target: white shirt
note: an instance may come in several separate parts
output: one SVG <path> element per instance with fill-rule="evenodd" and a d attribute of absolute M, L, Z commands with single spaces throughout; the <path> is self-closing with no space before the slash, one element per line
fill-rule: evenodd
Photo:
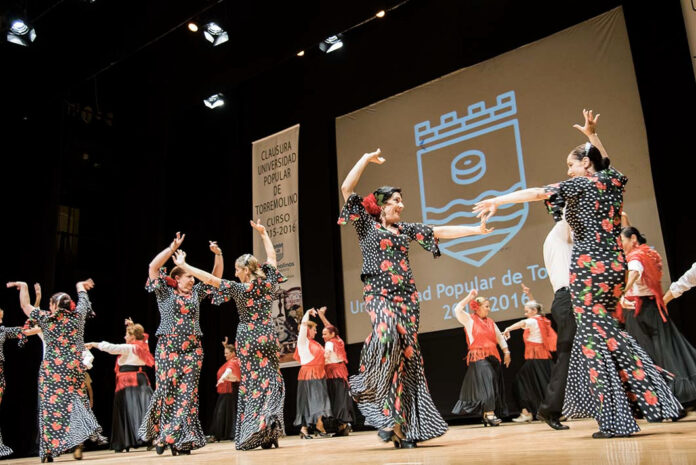
<path fill-rule="evenodd" d="M 459 322 L 464 326 L 467 337 L 467 340 L 469 344 L 473 343 L 472 331 L 473 325 L 473 320 L 470 314 L 464 311 L 458 312 L 456 310 L 455 314 Z M 495 323 L 494 322 L 494 326 L 496 335 L 496 339 L 501 349 L 507 349 L 507 343 L 504 337 Z"/>
<path fill-rule="evenodd" d="M 308 330 L 308 326 L 305 324 L 301 324 L 299 328 L 298 335 L 297 347 L 300 358 L 300 364 L 304 365 L 312 361 L 314 358 L 309 348 Z M 310 315 L 308 311 L 303 317 L 301 323 L 306 323 L 309 319 Z"/>
<path fill-rule="evenodd" d="M 556 223 L 545 239 L 543 246 L 543 251 L 544 261 L 554 292 L 564 287 L 569 287 L 569 279 L 572 250 L 573 245 L 571 231 L 570 227 L 564 219 Z"/>
<path fill-rule="evenodd" d="M 529 337 L 526 339 L 530 342 L 539 343 L 543 343 L 541 332 L 539 326 L 537 318 L 528 318 L 524 320 L 525 329 L 529 329 Z"/>
<path fill-rule="evenodd" d="M 678 281 L 674 282 L 670 285 L 670 290 L 672 294 L 675 298 L 679 297 L 686 291 L 690 289 L 696 285 L 696 263 L 694 263 L 690 269 L 686 273 L 680 277 Z"/>
<path fill-rule="evenodd" d="M 102 340 L 97 347 L 103 351 L 115 355 L 122 355 L 118 360 L 118 365 L 129 365 L 142 366 L 146 365 L 145 362 L 136 355 L 136 346 L 132 344 L 112 344 Z"/>
<path fill-rule="evenodd" d="M 325 343 L 324 349 L 325 361 L 326 364 L 341 363 L 345 362 L 334 352 L 334 343 L 329 341 Z"/>
<path fill-rule="evenodd" d="M 643 265 L 637 260 L 632 260 L 628 262 L 627 267 L 629 271 L 637 271 L 639 274 L 639 278 L 635 282 L 632 287 L 627 294 L 631 296 L 649 296 L 655 294 L 643 283 L 642 276 L 644 269 Z"/>

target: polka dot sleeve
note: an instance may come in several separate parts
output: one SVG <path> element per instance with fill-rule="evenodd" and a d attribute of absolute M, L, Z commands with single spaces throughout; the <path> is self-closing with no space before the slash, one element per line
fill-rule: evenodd
<path fill-rule="evenodd" d="M 7 339 L 14 339 L 18 338 L 23 334 L 22 331 L 22 327 L 5 327 L 4 330 Z"/>
<path fill-rule="evenodd" d="M 584 177 L 576 177 L 557 183 L 545 186 L 544 190 L 548 197 L 545 202 L 549 213 L 553 215 L 555 222 L 563 218 L 563 209 L 567 203 L 572 202 L 582 195 L 582 194 L 588 186 L 590 181 Z"/>
<path fill-rule="evenodd" d="M 163 300 L 167 297 L 172 293 L 172 287 L 168 286 L 165 279 L 167 276 L 167 269 L 163 267 L 159 269 L 159 276 L 155 279 L 148 278 L 145 288 L 150 293 L 155 292 L 157 300 Z"/>
<path fill-rule="evenodd" d="M 78 292 L 78 301 L 76 305 L 75 310 L 78 314 L 85 315 L 85 316 L 91 313 L 93 313 L 91 303 L 88 296 L 87 292 Z"/>
<path fill-rule="evenodd" d="M 266 276 L 265 282 L 270 283 L 274 291 L 278 287 L 276 285 L 287 281 L 287 278 L 279 272 L 277 268 L 268 263 L 264 263 L 261 268 Z"/>
<path fill-rule="evenodd" d="M 399 226 L 402 232 L 408 236 L 411 240 L 415 241 L 426 250 L 432 252 L 434 258 L 440 257 L 441 253 L 439 247 L 437 238 L 435 238 L 433 229 L 431 226 L 420 223 L 399 223 Z"/>
<path fill-rule="evenodd" d="M 213 293 L 211 298 L 213 305 L 220 305 L 223 303 L 227 302 L 231 299 L 237 300 L 242 298 L 245 288 L 244 284 L 239 282 L 222 279 L 219 288 Z"/>
<path fill-rule="evenodd" d="M 613 167 L 609 167 L 609 168 L 598 173 L 598 181 L 608 185 L 623 189 L 627 182 L 628 182 L 628 178 Z"/>
<path fill-rule="evenodd" d="M 344 225 L 349 223 L 349 222 L 353 224 L 360 240 L 364 239 L 368 233 L 368 229 L 375 221 L 365 209 L 362 203 L 362 198 L 354 193 L 348 198 L 341 211 L 338 222 L 339 225 Z"/>
<path fill-rule="evenodd" d="M 202 282 L 199 282 L 193 286 L 193 292 L 196 293 L 199 303 L 203 301 L 205 298 L 214 296 L 214 294 L 218 293 L 218 289 L 213 286 L 206 284 Z"/>

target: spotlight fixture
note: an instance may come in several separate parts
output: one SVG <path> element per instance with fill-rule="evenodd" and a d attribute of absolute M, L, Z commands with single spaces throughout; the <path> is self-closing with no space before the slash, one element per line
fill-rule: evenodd
<path fill-rule="evenodd" d="M 9 42 L 23 46 L 29 46 L 36 38 L 36 32 L 34 28 L 20 19 L 16 19 L 11 24 L 6 37 Z"/>
<path fill-rule="evenodd" d="M 386 13 L 385 10 L 381 10 L 375 14 L 377 18 L 382 18 L 384 17 Z"/>
<path fill-rule="evenodd" d="M 211 22 L 206 24 L 203 33 L 205 39 L 209 41 L 214 46 L 219 45 L 228 41 L 229 37 L 227 32 L 215 22 Z"/>
<path fill-rule="evenodd" d="M 196 23 L 192 22 L 189 22 L 188 25 L 188 29 L 192 32 L 197 32 L 199 29 Z"/>
<path fill-rule="evenodd" d="M 207 108 L 213 109 L 221 107 L 225 105 L 224 97 L 222 93 L 216 93 L 205 99 L 204 98 L 203 102 Z"/>
<path fill-rule="evenodd" d="M 302 50 L 298 52 L 297 55 L 299 57 L 303 57 L 305 55 L 305 51 L 303 50 Z"/>
<path fill-rule="evenodd" d="M 343 46 L 342 38 L 342 34 L 339 34 L 329 37 L 319 44 L 320 51 L 321 50 L 327 54 L 339 49 Z"/>

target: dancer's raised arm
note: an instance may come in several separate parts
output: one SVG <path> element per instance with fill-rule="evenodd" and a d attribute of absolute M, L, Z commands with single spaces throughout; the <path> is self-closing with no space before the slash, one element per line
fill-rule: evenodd
<path fill-rule="evenodd" d="M 40 308 L 40 304 L 42 297 L 41 285 L 39 283 L 35 283 L 34 285 L 35 297 L 34 307 L 36 308 Z"/>
<path fill-rule="evenodd" d="M 592 110 L 583 109 L 583 115 L 585 119 L 584 125 L 575 124 L 572 126 L 587 136 L 589 142 L 599 150 L 603 158 L 608 158 L 608 154 L 600 140 L 596 132 L 597 121 L 600 115 L 594 115 Z"/>
<path fill-rule="evenodd" d="M 209 245 L 210 249 L 215 255 L 214 266 L 212 272 L 213 275 L 219 278 L 221 278 L 223 274 L 224 266 L 223 254 L 221 249 L 218 245 L 216 241 L 209 241 Z"/>
<path fill-rule="evenodd" d="M 364 154 L 354 166 L 344 180 L 341 186 L 341 191 L 345 202 L 354 192 L 354 190 L 364 170 L 369 163 L 383 164 L 386 160 L 381 156 L 381 151 L 378 147 L 376 151 Z"/>
<path fill-rule="evenodd" d="M 31 313 L 34 308 L 30 302 L 30 297 L 28 289 L 28 286 L 26 282 L 16 281 L 18 282 L 9 282 L 6 284 L 7 288 L 16 287 L 19 291 L 19 297 L 20 305 L 22 309 L 26 316 L 30 316 Z"/>
<path fill-rule="evenodd" d="M 185 237 L 185 234 L 181 234 L 177 231 L 176 236 L 168 247 L 160 252 L 150 263 L 148 271 L 150 279 L 155 280 L 159 277 L 159 270 L 175 252 L 179 248 Z"/>
<path fill-rule="evenodd" d="M 260 218 L 256 221 L 258 222 L 250 221 L 250 225 L 258 232 L 262 239 L 267 258 L 267 262 L 275 268 L 277 265 L 276 257 L 275 248 L 267 233 L 265 226 L 262 224 Z"/>
<path fill-rule="evenodd" d="M 222 279 L 189 264 L 185 262 L 186 254 L 183 250 L 177 250 L 173 257 L 174 264 L 184 270 L 184 272 L 190 274 L 204 283 L 219 288 Z"/>

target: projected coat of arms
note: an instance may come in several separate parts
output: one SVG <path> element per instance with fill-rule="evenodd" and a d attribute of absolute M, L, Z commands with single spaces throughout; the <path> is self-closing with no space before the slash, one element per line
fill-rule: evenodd
<path fill-rule="evenodd" d="M 418 123 L 414 127 L 423 222 L 431 225 L 465 225 L 476 226 L 479 222 L 472 210 L 473 204 L 484 198 L 505 194 L 526 188 L 526 184 L 515 96 L 514 90 L 497 96 L 495 105 L 487 107 L 484 101 L 470 104 L 465 115 L 459 117 L 455 111 L 441 115 L 439 124 L 434 126 L 428 121 Z M 488 223 L 496 229 L 490 235 L 480 235 L 441 241 L 440 248 L 443 253 L 463 262 L 479 267 L 491 258 L 520 231 L 528 215 L 528 204 L 505 204 Z"/>

